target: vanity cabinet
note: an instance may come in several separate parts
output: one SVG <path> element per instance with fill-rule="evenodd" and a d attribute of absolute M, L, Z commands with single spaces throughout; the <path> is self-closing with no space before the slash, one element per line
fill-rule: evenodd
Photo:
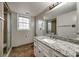
<path fill-rule="evenodd" d="M 60 53 L 49 47 L 36 39 L 34 39 L 34 53 L 36 57 L 63 57 L 65 56 Z"/>
<path fill-rule="evenodd" d="M 34 41 L 34 55 L 37 57 L 45 57 L 45 56 L 42 51 L 42 50 L 38 45 L 38 41 Z"/>

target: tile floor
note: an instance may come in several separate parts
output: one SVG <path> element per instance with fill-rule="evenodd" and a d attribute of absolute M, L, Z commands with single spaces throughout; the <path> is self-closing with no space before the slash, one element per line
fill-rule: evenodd
<path fill-rule="evenodd" d="M 9 56 L 10 57 L 35 57 L 34 54 L 34 52 L 33 43 L 29 44 L 28 44 L 17 47 L 12 48 L 12 50 Z"/>

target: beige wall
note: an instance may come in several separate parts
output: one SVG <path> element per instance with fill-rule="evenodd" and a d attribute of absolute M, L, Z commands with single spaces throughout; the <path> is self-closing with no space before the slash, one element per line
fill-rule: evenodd
<path fill-rule="evenodd" d="M 33 17 L 31 18 L 30 29 L 29 31 L 25 30 L 23 31 L 22 29 L 21 31 L 17 30 L 17 13 L 12 13 L 11 16 L 12 20 L 11 18 L 12 22 L 12 46 L 17 46 L 29 43 L 33 42 L 34 32 L 34 21 Z"/>

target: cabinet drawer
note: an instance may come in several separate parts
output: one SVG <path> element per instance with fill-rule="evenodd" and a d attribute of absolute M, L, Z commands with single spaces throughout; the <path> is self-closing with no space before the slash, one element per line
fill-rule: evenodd
<path fill-rule="evenodd" d="M 34 42 L 38 42 L 38 40 L 36 39 L 33 40 Z"/>
<path fill-rule="evenodd" d="M 42 47 L 47 50 L 51 49 L 50 48 L 43 44 L 44 43 L 38 42 L 38 46 Z"/>
<path fill-rule="evenodd" d="M 50 57 L 51 56 L 50 52 L 50 48 L 43 44 L 39 42 L 38 43 L 39 47 L 45 55 L 46 56 Z"/>
<path fill-rule="evenodd" d="M 38 46 L 38 41 L 36 40 L 34 40 L 34 45 L 37 46 Z"/>

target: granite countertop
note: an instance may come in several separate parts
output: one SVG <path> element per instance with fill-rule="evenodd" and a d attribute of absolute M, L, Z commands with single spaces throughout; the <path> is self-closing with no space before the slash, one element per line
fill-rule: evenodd
<path fill-rule="evenodd" d="M 65 41 L 64 41 L 57 39 L 56 38 L 56 42 L 52 44 L 48 43 L 42 40 L 45 39 L 49 39 L 49 37 L 45 36 L 39 36 L 34 38 L 36 38 L 36 39 L 49 46 L 53 49 L 54 49 L 62 54 L 66 56 L 72 57 L 76 57 L 76 53 L 79 53 L 79 45 Z M 53 40 L 53 39 L 52 38 L 52 40 Z"/>

